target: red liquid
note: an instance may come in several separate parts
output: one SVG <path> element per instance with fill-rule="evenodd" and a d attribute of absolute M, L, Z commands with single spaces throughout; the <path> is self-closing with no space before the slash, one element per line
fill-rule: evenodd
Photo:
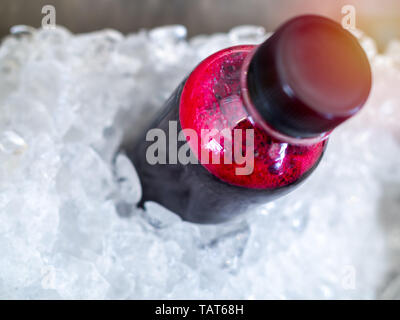
<path fill-rule="evenodd" d="M 199 160 L 204 153 L 209 155 L 210 164 L 202 164 L 211 174 L 232 185 L 255 189 L 273 189 L 286 186 L 295 182 L 313 167 L 322 155 L 326 141 L 321 141 L 311 145 L 293 145 L 273 137 L 264 130 L 252 119 L 244 102 L 242 96 L 240 80 L 243 62 L 246 57 L 255 46 L 237 46 L 220 51 L 205 59 L 191 74 L 187 80 L 182 93 L 180 103 L 180 122 L 183 129 L 194 129 L 200 138 L 202 129 L 217 129 L 216 134 L 209 137 L 207 141 L 199 141 L 198 145 L 193 143 L 189 139 L 189 144 Z M 236 175 L 236 169 L 244 166 L 233 159 L 233 163 L 224 163 L 224 155 L 230 145 L 236 146 L 240 142 L 243 146 L 241 150 L 245 150 L 245 132 L 242 133 L 243 137 L 242 141 L 229 142 L 225 147 L 225 140 L 221 131 L 225 129 L 232 132 L 232 137 L 234 137 L 233 129 L 254 129 L 254 171 L 248 175 Z M 220 164 L 212 164 L 211 161 L 213 152 L 220 158 Z"/>

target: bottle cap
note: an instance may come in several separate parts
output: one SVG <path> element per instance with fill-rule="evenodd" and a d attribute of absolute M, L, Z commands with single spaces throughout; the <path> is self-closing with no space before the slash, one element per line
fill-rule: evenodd
<path fill-rule="evenodd" d="M 317 136 L 331 130 L 360 110 L 368 98 L 371 86 L 371 70 L 367 56 L 356 38 L 339 24 L 327 18 L 313 15 L 306 15 L 292 19 L 284 24 L 268 39 L 257 48 L 250 62 L 247 75 L 247 86 L 250 98 L 255 108 L 268 124 L 276 130 L 284 134 L 298 138 L 307 138 Z"/>

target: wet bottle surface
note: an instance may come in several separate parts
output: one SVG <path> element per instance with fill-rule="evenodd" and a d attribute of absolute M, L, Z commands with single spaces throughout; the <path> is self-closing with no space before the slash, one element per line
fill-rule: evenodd
<path fill-rule="evenodd" d="M 317 166 L 327 145 L 327 139 L 331 130 L 358 111 L 366 101 L 370 89 L 371 79 L 369 65 L 364 53 L 354 38 L 333 21 L 317 16 L 302 16 L 286 23 L 269 39 L 259 46 L 247 45 L 227 48 L 212 55 L 199 64 L 179 86 L 165 104 L 161 113 L 149 129 L 160 128 L 167 136 L 165 147 L 157 151 L 166 155 L 166 164 L 150 164 L 146 156 L 147 150 L 155 141 L 146 141 L 146 134 L 126 152 L 137 168 L 143 190 L 142 204 L 146 201 L 155 201 L 178 214 L 185 220 L 197 223 L 220 223 L 231 219 L 246 211 L 251 205 L 268 202 L 289 192 L 308 177 Z M 182 162 L 181 151 L 187 154 L 191 151 L 194 159 L 200 160 L 198 164 Z M 253 164 L 245 161 L 250 151 Z M 179 150 L 175 155 L 171 150 Z M 186 130 L 178 136 L 182 129 Z"/>

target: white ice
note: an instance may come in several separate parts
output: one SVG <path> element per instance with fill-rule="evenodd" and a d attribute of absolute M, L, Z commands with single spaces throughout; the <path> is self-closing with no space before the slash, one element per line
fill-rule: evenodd
<path fill-rule="evenodd" d="M 0 298 L 46 299 L 93 298 L 97 299 L 156 298 L 237 298 L 241 299 L 274 298 L 400 298 L 400 42 L 392 42 L 384 54 L 378 54 L 372 39 L 357 33 L 372 63 L 374 84 L 369 102 L 361 113 L 333 133 L 324 159 L 310 179 L 290 195 L 251 211 L 244 220 L 217 226 L 200 226 L 184 222 L 171 212 L 154 203 L 147 203 L 145 212 L 134 207 L 141 194 L 136 171 L 124 154 L 116 154 L 124 135 L 135 135 L 142 130 L 182 78 L 202 59 L 219 49 L 241 43 L 259 43 L 267 37 L 263 28 L 255 26 L 239 26 L 229 32 L 186 39 L 186 29 L 181 26 L 169 26 L 124 36 L 113 29 L 86 34 L 74 35 L 62 27 L 51 30 L 16 28 L 17 34 L 6 38 L 0 48 Z"/>

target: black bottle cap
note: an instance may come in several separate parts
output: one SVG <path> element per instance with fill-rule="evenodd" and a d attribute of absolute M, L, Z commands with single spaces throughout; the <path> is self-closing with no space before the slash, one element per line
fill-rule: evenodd
<path fill-rule="evenodd" d="M 329 131 L 359 111 L 368 98 L 371 86 L 371 70 L 367 56 L 355 37 L 339 24 L 327 18 L 313 15 L 306 15 L 292 19 L 284 24 L 268 39 L 257 48 L 250 62 L 247 77 L 247 86 L 251 100 L 257 110 L 270 126 L 282 133 L 293 137 L 306 138 L 316 136 Z"/>

